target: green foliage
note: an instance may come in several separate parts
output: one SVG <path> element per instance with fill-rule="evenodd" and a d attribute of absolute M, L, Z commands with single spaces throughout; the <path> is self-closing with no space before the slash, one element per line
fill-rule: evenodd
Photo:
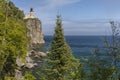
<path fill-rule="evenodd" d="M 23 11 L 19 10 L 20 9 L 16 7 L 13 3 L 13 2 L 10 1 L 8 4 L 9 9 L 8 10 L 8 16 L 11 17 L 9 16 L 19 19 L 23 19 L 24 15 Z"/>
<path fill-rule="evenodd" d="M 26 72 L 23 80 L 35 80 L 36 79 L 31 73 L 27 72 Z"/>
<path fill-rule="evenodd" d="M 116 23 L 112 21 L 111 23 L 110 21 L 112 32 L 112 38 L 108 40 L 106 39 L 108 38 L 104 39 L 104 45 L 105 43 L 104 47 L 100 48 L 96 48 L 93 52 L 93 54 L 92 58 L 87 60 L 87 65 L 88 71 L 87 69 L 86 75 L 87 79 L 85 80 L 117 80 L 119 79 L 120 71 L 120 64 L 119 66 L 120 62 L 120 38 L 119 33 L 120 29 L 119 28 L 119 24 Z"/>
<path fill-rule="evenodd" d="M 89 75 L 87 75 L 88 80 L 90 79 L 91 80 L 111 80 L 112 76 L 115 72 L 115 68 L 108 63 L 110 63 L 107 59 L 107 57 L 103 58 L 105 57 L 100 53 L 99 49 L 95 49 L 94 53 L 93 51 L 93 55 L 94 55 L 92 59 L 89 59 L 88 63 L 89 71 L 90 72 Z"/>
<path fill-rule="evenodd" d="M 12 2 L 7 2 L 6 0 L 2 0 L 0 3 L 0 76 L 2 80 L 13 80 L 12 77 L 14 78 L 15 74 L 15 70 L 17 66 L 16 65 L 16 59 L 18 56 L 22 58 L 23 58 L 24 61 L 27 49 L 27 43 L 28 41 L 26 35 L 26 30 L 27 32 L 25 24 L 22 19 L 22 15 L 23 15 L 22 11 L 21 11 L 16 7 L 15 6 Z M 21 12 L 21 15 L 19 15 L 15 12 Z"/>
<path fill-rule="evenodd" d="M 13 77 L 5 76 L 5 80 L 17 80 Z"/>
<path fill-rule="evenodd" d="M 40 77 L 41 79 L 42 80 L 72 80 L 70 79 L 74 80 L 72 79 L 77 80 L 78 78 L 77 76 L 76 78 L 76 73 L 78 73 L 78 67 L 80 64 L 78 59 L 74 59 L 76 58 L 72 55 L 72 52 L 70 48 L 66 42 L 65 40 L 63 31 L 62 26 L 62 22 L 59 15 L 58 17 L 57 15 L 57 20 L 55 30 L 55 32 L 52 43 L 51 44 L 51 49 L 49 54 L 48 55 L 46 62 L 44 63 L 45 65 L 43 66 L 43 70 L 41 71 L 45 71 L 38 74 L 43 75 L 44 75 L 44 77 Z"/>

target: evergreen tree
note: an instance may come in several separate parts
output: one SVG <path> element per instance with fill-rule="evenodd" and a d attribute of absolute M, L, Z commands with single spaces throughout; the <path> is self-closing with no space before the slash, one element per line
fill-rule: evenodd
<path fill-rule="evenodd" d="M 62 22 L 59 15 L 58 14 L 56 24 L 55 31 L 52 43 L 51 44 L 51 49 L 49 55 L 48 53 L 47 61 L 44 63 L 47 64 L 43 67 L 47 67 L 43 70 L 45 70 L 44 74 L 43 71 L 40 75 L 44 76 L 40 78 L 42 79 L 40 80 L 76 80 L 79 78 L 75 75 L 78 73 L 78 66 L 80 65 L 79 60 L 75 58 L 72 54 L 72 52 L 69 46 L 66 42 L 65 40 L 63 31 L 62 26 Z"/>

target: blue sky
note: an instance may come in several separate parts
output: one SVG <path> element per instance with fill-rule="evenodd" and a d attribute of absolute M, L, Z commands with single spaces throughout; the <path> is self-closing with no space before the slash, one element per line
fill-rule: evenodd
<path fill-rule="evenodd" d="M 56 16 L 58 12 L 62 15 L 63 25 L 65 35 L 109 35 L 111 32 L 109 21 L 113 20 L 115 21 L 119 21 L 120 19 L 120 0 L 12 0 L 15 4 L 18 7 L 22 10 L 23 10 L 25 14 L 28 14 L 31 7 L 32 9 L 33 7 L 35 14 L 35 16 L 41 20 L 42 22 L 42 27 L 44 35 L 52 35 L 54 32 L 55 23 L 56 19 Z"/>

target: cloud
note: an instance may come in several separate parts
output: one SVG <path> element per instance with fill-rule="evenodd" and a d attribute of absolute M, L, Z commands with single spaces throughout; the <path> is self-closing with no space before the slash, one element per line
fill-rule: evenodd
<path fill-rule="evenodd" d="M 39 8 L 46 10 L 45 9 L 49 10 L 47 9 L 53 9 L 63 7 L 67 5 L 68 5 L 80 2 L 82 0 L 44 0 L 41 4 L 43 5 Z"/>
<path fill-rule="evenodd" d="M 63 26 L 61 26 L 65 29 L 64 30 L 65 35 L 110 35 L 111 33 L 111 28 L 108 20 L 103 20 L 105 21 L 99 20 L 91 20 L 93 21 L 89 20 L 91 21 L 88 20 L 86 24 L 86 22 L 77 21 L 73 20 L 63 20 Z M 43 33 L 44 31 L 45 35 L 49 35 L 47 34 L 52 35 L 53 35 L 54 31 L 55 24 L 55 20 L 51 20 L 49 21 L 47 22 L 49 23 L 45 23 L 43 29 Z"/>
<path fill-rule="evenodd" d="M 48 6 L 53 8 L 57 7 L 61 7 L 67 5 L 76 3 L 82 0 L 48 0 L 49 4 L 48 2 Z"/>
<path fill-rule="evenodd" d="M 66 35 L 103 35 L 110 34 L 110 29 L 111 31 L 109 23 L 82 23 L 79 21 L 74 21 L 72 22 L 66 22 L 64 23 L 63 21 L 63 25 L 64 29 Z"/>

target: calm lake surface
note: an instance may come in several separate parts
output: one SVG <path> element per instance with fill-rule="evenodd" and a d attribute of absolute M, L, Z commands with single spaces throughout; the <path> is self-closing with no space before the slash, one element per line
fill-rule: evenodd
<path fill-rule="evenodd" d="M 78 58 L 85 56 L 88 57 L 86 56 L 91 56 L 91 54 L 92 50 L 93 50 L 97 47 L 103 47 L 104 45 L 104 40 L 106 36 L 65 36 L 67 42 L 71 48 L 73 52 L 73 55 Z M 45 38 L 44 38 L 46 43 L 45 44 L 42 50 L 45 51 L 49 50 L 50 46 L 50 44 L 52 40 L 53 37 L 51 36 L 45 36 Z M 111 36 L 107 36 L 107 39 L 110 40 L 111 38 Z"/>

